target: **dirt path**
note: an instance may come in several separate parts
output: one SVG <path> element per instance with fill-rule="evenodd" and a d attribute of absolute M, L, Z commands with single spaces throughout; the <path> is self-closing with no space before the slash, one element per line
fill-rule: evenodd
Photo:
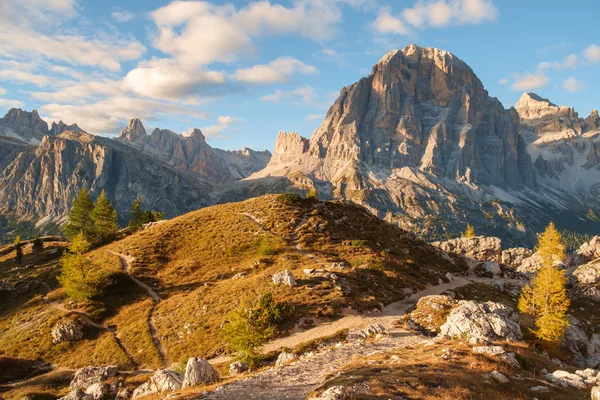
<path fill-rule="evenodd" d="M 85 324 L 94 328 L 111 332 L 116 343 L 123 352 L 125 354 L 136 369 L 140 367 L 140 365 L 131 352 L 123 343 L 118 334 L 117 330 L 113 327 L 108 327 L 95 323 L 83 310 L 77 309 L 68 309 L 61 303 L 55 301 L 51 301 L 47 298 L 51 290 L 50 286 L 46 282 L 36 280 L 36 282 L 43 286 L 46 290 L 46 294 L 42 295 L 42 300 L 49 306 L 57 310 L 68 314 L 72 314 L 77 316 L 83 320 Z"/>
<path fill-rule="evenodd" d="M 329 376 L 358 357 L 362 357 L 378 352 L 384 352 L 417 344 L 424 338 L 395 326 L 394 322 L 403 315 L 424 296 L 437 294 L 466 285 L 477 282 L 489 283 L 492 279 L 457 277 L 452 282 L 430 287 L 404 299 L 389 305 L 376 315 L 351 315 L 331 323 L 323 324 L 312 329 L 270 342 L 264 347 L 264 351 L 274 351 L 285 347 L 292 348 L 297 345 L 319 338 L 330 336 L 343 329 L 356 330 L 363 329 L 373 324 L 382 324 L 389 334 L 375 342 L 352 341 L 327 349 L 309 357 L 302 358 L 289 366 L 269 369 L 244 380 L 237 381 L 225 386 L 218 392 L 211 393 L 207 398 L 214 399 L 235 399 L 240 398 L 265 400 L 304 399 L 314 390 L 323 384 Z"/>
<path fill-rule="evenodd" d="M 161 301 L 157 293 L 148 285 L 138 279 L 130 273 L 131 268 L 131 264 L 134 260 L 133 257 L 107 250 L 110 253 L 119 257 L 121 264 L 121 270 L 135 283 L 147 292 L 153 301 L 153 305 L 148 314 L 147 321 L 148 329 L 152 339 L 152 341 L 160 357 L 162 365 L 167 366 L 167 356 L 156 330 L 154 320 L 154 314 L 156 307 Z"/>

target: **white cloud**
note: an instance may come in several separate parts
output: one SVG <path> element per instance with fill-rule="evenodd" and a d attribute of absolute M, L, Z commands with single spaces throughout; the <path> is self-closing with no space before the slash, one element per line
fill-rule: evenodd
<path fill-rule="evenodd" d="M 284 100 L 289 100 L 292 104 L 308 106 L 315 105 L 318 96 L 313 87 L 307 85 L 298 87 L 293 90 L 289 91 L 277 90 L 271 94 L 261 97 L 260 100 L 262 101 L 278 103 Z"/>
<path fill-rule="evenodd" d="M 550 62 L 546 61 L 538 64 L 538 69 L 552 69 L 558 71 L 569 69 L 573 69 L 579 66 L 579 59 L 577 54 L 571 54 L 563 59 L 561 62 Z"/>
<path fill-rule="evenodd" d="M 67 81 L 57 79 L 44 75 L 37 74 L 26 71 L 9 69 L 0 70 L 0 80 L 30 84 L 40 87 L 48 86 L 50 85 L 55 86 L 59 86 L 63 85 L 67 83 Z"/>
<path fill-rule="evenodd" d="M 372 25 L 376 31 L 382 34 L 394 34 L 405 35 L 409 33 L 408 29 L 405 25 L 401 18 L 392 16 L 389 8 L 382 8 L 379 12 L 378 16 Z"/>
<path fill-rule="evenodd" d="M 593 44 L 589 46 L 584 50 L 584 54 L 585 58 L 591 62 L 599 62 L 600 60 L 600 46 L 595 44 Z"/>
<path fill-rule="evenodd" d="M 211 88 L 222 86 L 225 82 L 225 75 L 221 72 L 206 70 L 189 70 L 176 65 L 172 60 L 164 59 L 156 59 L 141 64 L 127 74 L 123 81 L 125 88 L 139 95 L 159 99 L 169 99 L 174 100 L 183 99 L 187 99 L 191 101 L 203 90 L 205 90 L 205 94 L 209 94 Z"/>
<path fill-rule="evenodd" d="M 29 1 L 3 0 L 0 4 L 0 56 L 9 57 L 15 59 L 39 59 L 40 57 L 73 65 L 80 65 L 100 67 L 112 70 L 120 70 L 121 62 L 139 59 L 145 51 L 145 47 L 135 39 L 123 37 L 117 34 L 97 31 L 92 34 L 83 34 L 79 32 L 75 24 L 65 24 L 67 16 L 76 14 L 75 1 L 63 0 L 44 1 L 40 0 Z M 68 29 L 63 29 L 63 24 Z"/>
<path fill-rule="evenodd" d="M 582 82 L 573 77 L 570 77 L 564 81 L 562 85 L 564 89 L 570 92 L 577 92 L 582 90 L 586 87 L 585 86 Z"/>
<path fill-rule="evenodd" d="M 268 84 L 288 82 L 294 74 L 314 74 L 318 72 L 316 68 L 291 57 L 281 57 L 267 64 L 253 66 L 253 67 L 236 71 L 235 75 L 235 79 L 242 82 L 257 84 Z"/>
<path fill-rule="evenodd" d="M 120 10 L 118 11 L 114 11 L 111 15 L 112 18 L 118 22 L 123 23 L 128 22 L 134 19 L 135 15 L 131 12 L 124 10 Z"/>
<path fill-rule="evenodd" d="M 144 120 L 153 120 L 157 117 L 172 116 L 206 118 L 206 113 L 195 108 L 166 102 L 162 102 L 125 96 L 113 96 L 97 102 L 80 105 L 50 103 L 41 107 L 39 111 L 51 121 L 57 121 L 62 120 L 68 123 L 76 122 L 83 129 L 93 134 L 108 133 L 116 133 L 126 126 L 129 119 L 135 116 Z"/>
<path fill-rule="evenodd" d="M 3 88 L 0 87 L 0 95 L 5 95 L 7 92 L 7 90 Z"/>
<path fill-rule="evenodd" d="M 207 138 L 219 136 L 227 129 L 232 125 L 245 121 L 242 119 L 229 116 L 219 116 L 217 120 L 217 124 L 203 128 L 201 129 L 203 133 Z"/>
<path fill-rule="evenodd" d="M 21 101 L 8 99 L 4 99 L 0 98 L 0 107 L 11 108 L 21 108 L 23 107 L 23 103 Z"/>
<path fill-rule="evenodd" d="M 497 82 L 501 85 L 505 85 L 509 83 L 510 83 L 510 79 L 509 79 L 505 77 L 503 78 L 502 78 Z"/>
<path fill-rule="evenodd" d="M 394 34 L 405 35 L 410 33 L 409 25 L 416 29 L 423 29 L 429 26 L 434 27 L 441 27 L 453 25 L 478 24 L 487 21 L 494 21 L 497 19 L 498 11 L 494 5 L 492 0 L 420 0 L 412 7 L 406 8 L 396 16 L 392 15 L 389 7 L 385 7 L 381 8 L 377 18 L 373 24 L 374 28 L 381 34 Z"/>
<path fill-rule="evenodd" d="M 545 86 L 550 82 L 551 79 L 540 73 L 533 74 L 529 73 L 523 76 L 517 75 L 515 78 L 515 80 L 510 87 L 512 91 L 526 91 L 531 90 L 538 89 Z"/>
<path fill-rule="evenodd" d="M 256 50 L 255 39 L 271 35 L 297 34 L 319 42 L 330 39 L 338 33 L 338 25 L 342 20 L 341 7 L 345 5 L 356 7 L 367 7 L 373 0 L 294 0 L 291 6 L 287 7 L 264 0 L 253 2 L 244 7 L 237 9 L 230 3 L 220 6 L 205 1 L 174 1 L 152 12 L 151 16 L 158 28 L 153 45 L 165 53 L 175 57 L 180 64 L 187 66 L 201 66 L 216 62 L 230 63 L 236 61 L 241 54 L 253 54 Z"/>

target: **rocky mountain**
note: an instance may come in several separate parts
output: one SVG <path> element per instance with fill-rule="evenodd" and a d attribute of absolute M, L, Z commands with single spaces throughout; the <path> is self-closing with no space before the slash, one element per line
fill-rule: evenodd
<path fill-rule="evenodd" d="M 258 152 L 247 148 L 237 151 L 226 151 L 210 147 L 199 129 L 194 130 L 188 138 L 168 130 L 156 129 L 148 136 L 140 119 L 133 119 L 116 140 L 92 135 L 81 129 L 77 124 L 55 123 L 49 128 L 36 111 L 28 112 L 12 108 L 0 122 L 0 214 L 8 214 L 42 223 L 61 219 L 69 208 L 74 196 L 83 187 L 87 185 L 95 195 L 104 189 L 122 217 L 126 218 L 135 195 L 140 195 L 148 207 L 165 212 L 166 216 L 174 216 L 210 204 L 209 196 L 215 183 L 226 183 L 241 179 L 266 166 L 271 154 L 267 151 Z"/>
<path fill-rule="evenodd" d="M 15 214 L 24 219 L 49 221 L 64 216 L 70 207 L 73 198 L 82 187 L 88 187 L 95 196 L 105 189 L 121 216 L 126 216 L 136 195 L 140 195 L 146 204 L 153 209 L 164 211 L 167 216 L 173 217 L 187 210 L 193 210 L 207 205 L 211 185 L 187 173 L 149 157 L 133 148 L 110 139 L 96 136 L 83 132 L 75 132 L 66 130 L 57 136 L 43 136 L 38 147 L 21 145 L 13 154 L 14 159 L 0 172 L 0 213 Z"/>
<path fill-rule="evenodd" d="M 192 172 L 213 183 L 226 183 L 245 178 L 251 174 L 264 168 L 272 155 L 269 151 L 258 152 L 247 148 L 240 151 L 226 151 L 215 149 L 208 145 L 200 129 L 195 129 L 187 136 L 180 135 L 169 130 L 156 128 L 149 136 L 142 123 L 139 119 L 132 119 L 127 127 L 121 133 L 118 140 L 131 145 L 143 152 L 159 159 L 181 170 Z"/>
<path fill-rule="evenodd" d="M 45 135 L 51 134 L 48 129 L 48 124 L 43 120 L 40 117 L 36 110 L 29 112 L 13 108 L 2 118 L 0 120 L 0 136 L 11 137 L 18 139 L 29 144 L 39 144 L 42 139 Z"/>
<path fill-rule="evenodd" d="M 528 151 L 531 155 L 538 178 L 541 184 L 571 193 L 585 201 L 599 205 L 600 193 L 600 120 L 597 110 L 593 110 L 589 116 L 585 119 L 579 117 L 577 112 L 571 107 L 564 106 L 560 107 L 533 93 L 525 93 L 517 103 L 516 108 L 521 118 L 521 131 L 528 144 Z"/>
<path fill-rule="evenodd" d="M 579 202 L 579 195 L 569 188 L 548 182 L 541 173 L 537 154 L 527 133 L 528 125 L 521 122 L 520 110 L 524 113 L 523 120 L 549 112 L 533 104 L 507 109 L 495 98 L 491 97 L 468 65 L 447 51 L 410 45 L 400 51 L 391 51 L 374 66 L 370 75 L 343 89 L 321 125 L 308 140 L 294 134 L 279 133 L 272 159 L 267 167 L 244 181 L 247 187 L 271 187 L 276 184 L 303 191 L 315 186 L 323 198 L 346 198 L 364 205 L 381 217 L 432 237 L 463 230 L 467 221 L 491 234 L 524 238 L 542 227 L 549 219 L 572 220 L 572 212 L 584 215 L 590 208 L 599 207 L 594 201 Z M 582 127 L 597 126 L 597 120 L 592 116 L 588 120 L 576 122 Z M 587 151 L 586 156 L 592 166 L 595 153 Z M 572 111 L 557 109 L 553 112 L 571 115 Z M 590 140 L 582 130 L 582 140 Z"/>

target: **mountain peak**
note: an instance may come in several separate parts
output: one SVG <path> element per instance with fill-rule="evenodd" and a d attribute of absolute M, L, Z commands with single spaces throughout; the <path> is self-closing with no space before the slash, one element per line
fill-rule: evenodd
<path fill-rule="evenodd" d="M 134 118 L 130 120 L 130 121 L 127 127 L 121 131 L 119 138 L 124 139 L 130 142 L 134 142 L 143 137 L 147 135 L 146 131 L 140 119 L 138 118 Z"/>
<path fill-rule="evenodd" d="M 539 118 L 549 114 L 554 114 L 559 112 L 562 109 L 549 100 L 531 92 L 526 92 L 520 98 L 515 107 L 521 118 L 526 119 Z"/>

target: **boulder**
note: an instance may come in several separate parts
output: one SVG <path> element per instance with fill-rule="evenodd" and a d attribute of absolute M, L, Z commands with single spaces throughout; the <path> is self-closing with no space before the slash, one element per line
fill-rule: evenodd
<path fill-rule="evenodd" d="M 84 392 L 79 388 L 75 388 L 75 389 L 70 390 L 68 394 L 58 399 L 59 400 L 93 400 L 92 396 L 89 395 Z"/>
<path fill-rule="evenodd" d="M 446 321 L 440 328 L 440 332 L 439 336 L 449 338 L 466 338 L 470 343 L 487 342 L 495 340 L 517 340 L 522 338 L 522 333 L 519 324 L 515 321 L 516 317 L 514 310 L 509 307 L 499 303 L 491 302 L 481 303 L 474 301 L 467 301 L 463 300 L 458 302 L 458 306 L 451 311 Z"/>
<path fill-rule="evenodd" d="M 596 236 L 589 241 L 583 244 L 576 252 L 573 258 L 573 263 L 576 265 L 581 265 L 600 258 L 600 236 Z"/>
<path fill-rule="evenodd" d="M 229 369 L 229 374 L 232 375 L 238 375 L 249 370 L 249 365 L 243 362 L 234 362 L 230 364 Z"/>
<path fill-rule="evenodd" d="M 159 394 L 167 392 L 173 392 L 181 389 L 184 378 L 184 375 L 178 372 L 166 369 L 162 369 L 155 372 L 151 377 L 149 381 L 143 384 L 134 390 L 132 397 L 134 399 L 152 394 Z"/>
<path fill-rule="evenodd" d="M 501 263 L 512 267 L 518 269 L 522 265 L 523 261 L 531 257 L 533 253 L 530 249 L 521 247 L 522 248 L 514 248 L 503 250 L 501 256 Z"/>
<path fill-rule="evenodd" d="M 472 348 L 472 352 L 477 354 L 496 355 L 502 354 L 506 353 L 502 346 L 476 346 Z"/>
<path fill-rule="evenodd" d="M 313 398 L 313 400 L 344 400 L 349 398 L 347 394 L 346 388 L 342 386 L 333 386 L 324 391 L 319 397 Z"/>
<path fill-rule="evenodd" d="M 591 400 L 600 400 L 600 386 L 594 386 L 596 387 L 592 388 L 591 395 Z"/>
<path fill-rule="evenodd" d="M 83 325 L 76 320 L 69 320 L 60 322 L 54 326 L 51 332 L 52 338 L 52 343 L 57 344 L 63 342 L 77 341 L 83 339 Z"/>
<path fill-rule="evenodd" d="M 535 252 L 531 257 L 524 259 L 517 268 L 517 271 L 521 273 L 529 273 L 529 274 L 537 272 L 542 266 L 542 260 L 540 256 Z"/>
<path fill-rule="evenodd" d="M 600 335 L 595 333 L 594 333 L 590 339 L 587 351 L 587 366 L 591 368 L 598 368 L 600 365 Z"/>
<path fill-rule="evenodd" d="M 481 261 L 500 262 L 502 257 L 501 241 L 500 238 L 493 237 L 477 236 L 479 237 L 459 238 L 441 242 L 434 242 L 433 245 L 447 252 L 462 255 L 473 260 Z"/>
<path fill-rule="evenodd" d="M 440 327 L 446 320 L 448 315 L 453 308 L 457 306 L 458 302 L 451 297 L 446 295 L 430 295 L 420 298 L 414 310 L 409 314 L 403 316 L 402 321 L 407 322 L 408 328 L 421 331 L 423 333 L 435 336 L 439 331 Z"/>
<path fill-rule="evenodd" d="M 505 384 L 510 382 L 510 381 L 506 376 L 501 373 L 497 371 L 492 371 L 490 374 L 491 378 L 502 384 Z"/>
<path fill-rule="evenodd" d="M 577 281 L 581 285 L 591 285 L 600 282 L 600 260 L 596 260 L 580 266 L 573 271 L 573 275 Z"/>
<path fill-rule="evenodd" d="M 292 353 L 285 352 L 281 352 L 283 353 L 280 353 L 275 363 L 275 366 L 281 367 L 286 365 L 290 363 L 298 358 L 298 356 Z"/>
<path fill-rule="evenodd" d="M 115 400 L 127 400 L 131 398 L 133 393 L 131 389 L 129 388 L 124 388 L 120 390 L 119 390 L 116 396 Z"/>
<path fill-rule="evenodd" d="M 76 371 L 70 385 L 71 389 L 78 389 L 86 390 L 95 383 L 103 383 L 108 379 L 116 376 L 118 370 L 118 366 L 87 366 Z"/>
<path fill-rule="evenodd" d="M 272 277 L 273 282 L 277 285 L 283 284 L 292 287 L 296 286 L 297 284 L 293 275 L 292 272 L 287 269 L 279 273 L 274 274 Z"/>
<path fill-rule="evenodd" d="M 590 343 L 586 334 L 583 330 L 579 321 L 573 317 L 569 317 L 569 325 L 565 332 L 562 344 L 565 347 L 576 356 L 580 364 L 584 365 Z"/>
<path fill-rule="evenodd" d="M 191 386 L 196 386 L 202 384 L 209 384 L 217 382 L 220 380 L 220 375 L 216 369 L 212 365 L 202 358 L 190 358 L 187 362 L 182 388 L 185 388 Z"/>
<path fill-rule="evenodd" d="M 386 330 L 384 326 L 380 324 L 373 324 L 366 328 L 349 332 L 347 336 L 347 340 L 367 339 L 372 336 L 381 335 L 386 333 Z"/>
<path fill-rule="evenodd" d="M 109 395 L 110 391 L 110 386 L 105 383 L 97 382 L 90 385 L 84 392 L 93 400 L 100 400 L 105 399 Z"/>
<path fill-rule="evenodd" d="M 557 370 L 550 374 L 550 373 L 546 375 L 546 379 L 551 382 L 560 385 L 564 387 L 572 387 L 580 389 L 586 389 L 589 385 L 585 383 L 584 379 L 580 376 L 576 374 L 561 370 Z"/>

